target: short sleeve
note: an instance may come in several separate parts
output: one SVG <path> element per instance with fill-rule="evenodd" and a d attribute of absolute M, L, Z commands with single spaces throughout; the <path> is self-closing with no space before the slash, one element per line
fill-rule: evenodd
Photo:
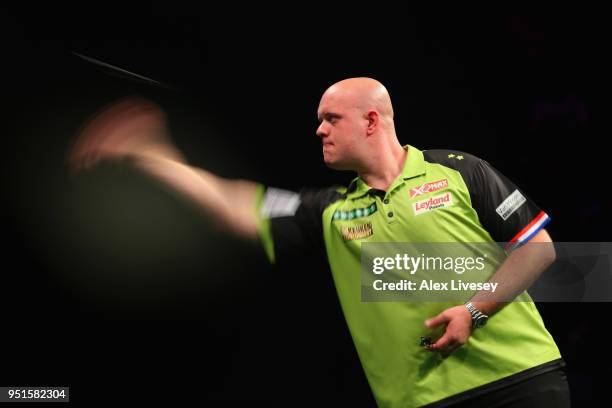
<path fill-rule="evenodd" d="M 291 260 L 295 261 L 305 257 L 325 259 L 325 247 L 323 239 L 322 217 L 324 209 L 341 195 L 335 188 L 316 190 L 304 190 L 297 192 L 259 185 L 255 207 L 258 220 L 259 235 L 269 261 L 275 263 Z"/>
<path fill-rule="evenodd" d="M 521 190 L 515 184 L 484 160 L 477 160 L 470 174 L 468 185 L 472 200 L 472 205 L 477 212 L 482 225 L 496 242 L 506 243 L 505 250 L 511 251 L 526 243 L 551 221 L 550 217 L 543 211 Z"/>

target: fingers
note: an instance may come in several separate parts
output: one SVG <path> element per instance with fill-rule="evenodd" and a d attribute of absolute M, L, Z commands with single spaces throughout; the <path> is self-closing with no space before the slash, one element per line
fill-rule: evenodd
<path fill-rule="evenodd" d="M 104 158 L 119 158 L 129 153 L 130 146 L 146 139 L 150 143 L 161 143 L 165 141 L 159 138 L 165 136 L 165 115 L 159 107 L 150 101 L 137 97 L 129 97 L 105 107 L 91 117 L 78 132 L 67 156 L 68 165 L 74 174 L 81 170 L 90 168 Z"/>
<path fill-rule="evenodd" d="M 451 341 L 451 337 L 450 336 L 447 331 L 447 333 L 439 339 L 434 343 L 426 347 L 429 351 L 440 351 L 444 349 L 448 346 Z"/>
<path fill-rule="evenodd" d="M 425 321 L 425 325 L 431 329 L 442 325 L 446 325 L 444 334 L 434 343 L 426 347 L 427 350 L 439 352 L 446 355 L 451 354 L 466 343 L 471 333 L 471 318 L 465 319 L 464 312 L 466 311 L 461 307 L 454 307 L 444 311 L 438 315 L 430 319 Z"/>
<path fill-rule="evenodd" d="M 430 328 L 434 328 L 449 321 L 448 317 L 443 313 L 440 314 L 432 318 L 425 321 L 425 323 L 426 327 Z"/>
<path fill-rule="evenodd" d="M 458 338 L 454 336 L 447 331 L 443 336 L 434 343 L 426 347 L 427 350 L 439 352 L 447 355 L 452 353 L 464 345 L 465 343 Z"/>
<path fill-rule="evenodd" d="M 121 110 L 125 109 L 126 102 L 125 100 L 104 107 L 90 117 L 76 133 L 74 142 L 69 154 L 69 161 L 72 166 L 77 168 L 82 167 L 89 153 L 91 152 L 92 146 L 96 144 L 96 139 L 105 133 L 104 129 L 108 127 L 111 118 L 116 117 Z"/>
<path fill-rule="evenodd" d="M 128 139 L 133 131 L 134 123 L 148 108 L 148 104 L 139 99 L 129 98 L 123 100 L 107 109 L 93 119 L 83 133 L 83 143 L 81 147 L 81 155 L 85 168 L 90 168 L 98 162 L 101 155 L 105 154 L 120 153 L 119 148 L 124 139 Z"/>

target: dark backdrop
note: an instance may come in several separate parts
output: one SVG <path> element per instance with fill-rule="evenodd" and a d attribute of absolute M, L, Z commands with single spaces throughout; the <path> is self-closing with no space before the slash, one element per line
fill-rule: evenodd
<path fill-rule="evenodd" d="M 156 184 L 120 165 L 105 164 L 86 174 L 70 178 L 63 161 L 73 136 L 85 119 L 102 105 L 132 93 L 151 98 L 167 110 L 174 139 L 192 163 L 225 176 L 246 178 L 289 189 L 347 183 L 353 175 L 329 171 L 321 161 L 320 143 L 315 136 L 316 110 L 321 93 L 334 81 L 353 76 L 371 76 L 383 82 L 392 94 L 399 140 L 422 148 L 451 148 L 482 156 L 518 184 L 554 219 L 548 229 L 555 241 L 608 241 L 610 200 L 607 137 L 609 133 L 605 21 L 595 16 L 532 17 L 402 17 L 402 21 L 371 24 L 363 20 L 383 17 L 366 14 L 338 25 L 339 15 L 324 10 L 310 23 L 298 23 L 298 13 L 266 18 L 203 11 L 178 11 L 171 6 L 157 4 L 145 9 L 99 10 L 93 5 L 77 12 L 50 10 L 5 11 L 2 18 L 4 120 L 2 169 L 4 244 L 0 291 L 2 354 L 0 385 L 69 385 L 74 405 L 166 402 L 170 405 L 233 405 L 242 402 L 294 405 L 375 405 L 349 335 L 328 270 L 303 263 L 272 269 L 259 248 L 235 241 L 216 230 L 212 222 Z M 542 304 L 537 305 L 567 362 L 574 403 L 578 406 L 606 406 L 610 358 L 606 341 L 610 304 Z M 162 88 L 106 70 L 77 58 L 71 51 L 86 55 L 167 84 Z"/>

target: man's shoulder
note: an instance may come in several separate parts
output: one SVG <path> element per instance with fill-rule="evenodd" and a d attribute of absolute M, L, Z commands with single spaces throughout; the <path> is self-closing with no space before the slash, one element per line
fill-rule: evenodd
<path fill-rule="evenodd" d="M 338 201 L 346 198 L 348 187 L 337 185 L 318 188 L 305 188 L 300 191 L 301 202 L 308 206 L 314 207 L 321 211 L 330 205 Z"/>
<path fill-rule="evenodd" d="M 423 150 L 423 154 L 425 161 L 434 163 L 443 164 L 468 163 L 478 163 L 483 160 L 477 156 L 467 152 L 459 150 L 449 149 L 429 149 L 427 150 Z"/>
<path fill-rule="evenodd" d="M 338 195 L 341 196 L 346 195 L 347 191 L 350 186 L 350 183 L 348 186 L 336 185 L 327 186 L 323 187 L 305 187 L 300 190 L 300 195 L 309 195 L 324 196 L 329 195 L 334 196 Z"/>
<path fill-rule="evenodd" d="M 428 150 L 423 150 L 423 155 L 424 159 L 427 163 L 438 164 L 458 171 L 461 173 L 470 173 L 481 164 L 484 160 L 470 153 L 461 150 L 443 149 L 432 149 Z"/>

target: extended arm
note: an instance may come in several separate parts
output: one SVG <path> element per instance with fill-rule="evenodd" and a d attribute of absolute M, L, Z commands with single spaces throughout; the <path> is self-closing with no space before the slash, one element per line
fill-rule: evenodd
<path fill-rule="evenodd" d="M 98 113 L 79 133 L 68 157 L 70 166 L 74 173 L 94 166 L 102 160 L 126 161 L 163 185 L 195 205 L 223 227 L 243 238 L 257 239 L 257 217 L 254 209 L 257 186 L 255 182 L 244 180 L 229 180 L 188 164 L 181 153 L 174 145 L 169 136 L 163 111 L 150 101 L 136 98 L 130 98 L 114 104 Z"/>

